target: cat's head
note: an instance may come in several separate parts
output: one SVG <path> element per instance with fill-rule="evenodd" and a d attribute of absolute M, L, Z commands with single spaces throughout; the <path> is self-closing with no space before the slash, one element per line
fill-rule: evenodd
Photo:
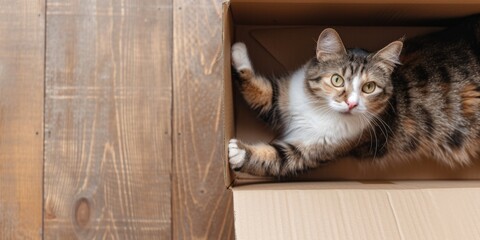
<path fill-rule="evenodd" d="M 346 50 L 338 33 L 334 30 L 329 28 L 324 30 L 320 35 L 317 43 L 316 56 L 316 61 L 309 66 L 306 77 L 307 81 L 306 87 L 314 102 L 316 101 L 328 110 L 334 111 L 348 115 L 376 115 L 380 113 L 387 107 L 389 99 L 393 92 L 391 77 L 393 70 L 398 63 L 403 44 L 401 41 L 395 41 L 378 51 L 373 53 L 368 53 L 360 49 Z"/>

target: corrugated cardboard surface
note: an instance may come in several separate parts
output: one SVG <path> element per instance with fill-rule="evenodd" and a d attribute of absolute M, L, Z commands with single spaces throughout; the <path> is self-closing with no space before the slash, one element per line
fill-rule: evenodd
<path fill-rule="evenodd" d="M 480 239 L 480 182 L 476 181 L 449 182 L 437 181 L 433 182 L 403 182 L 381 183 L 338 182 L 292 183 L 261 184 L 233 188 L 235 218 L 236 238 L 240 240 L 260 239 L 264 240 L 299 239 L 380 239 L 384 240 L 397 239 Z"/>

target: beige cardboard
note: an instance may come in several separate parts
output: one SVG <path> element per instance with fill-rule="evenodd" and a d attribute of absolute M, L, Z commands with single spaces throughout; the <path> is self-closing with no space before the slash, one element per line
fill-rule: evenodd
<path fill-rule="evenodd" d="M 233 188 L 234 199 L 236 239 L 261 239 L 265 240 L 294 239 L 365 239 L 369 240 L 382 239 L 480 239 L 480 187 L 480 181 L 471 181 L 453 182 L 434 181 L 436 182 L 394 182 L 387 184 L 369 184 L 354 182 L 278 183 L 273 186 L 267 184 L 238 187 Z"/>

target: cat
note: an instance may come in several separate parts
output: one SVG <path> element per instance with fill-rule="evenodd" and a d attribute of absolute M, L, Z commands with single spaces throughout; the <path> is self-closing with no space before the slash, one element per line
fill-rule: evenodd
<path fill-rule="evenodd" d="M 338 33 L 330 28 L 323 30 L 318 38 L 316 56 L 288 77 L 271 79 L 255 74 L 244 43 L 235 43 L 232 47 L 232 65 L 236 71 L 240 90 L 248 105 L 259 113 L 260 117 L 282 135 L 270 143 L 248 144 L 236 139 L 229 140 L 229 162 L 232 169 L 259 176 L 290 176 L 335 160 L 344 156 L 352 156 L 361 161 L 383 165 L 428 157 L 452 167 L 467 165 L 480 156 L 480 17 L 474 17 L 457 26 L 408 40 L 394 41 L 376 52 L 370 53 L 360 49 L 346 49 Z"/>

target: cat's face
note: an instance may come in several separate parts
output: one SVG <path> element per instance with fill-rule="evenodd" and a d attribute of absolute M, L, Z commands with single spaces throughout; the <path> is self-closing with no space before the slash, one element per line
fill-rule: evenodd
<path fill-rule="evenodd" d="M 368 63 L 368 57 L 356 56 L 349 54 L 350 56 L 328 64 L 320 63 L 315 67 L 309 68 L 308 88 L 309 92 L 324 105 L 331 110 L 341 113 L 354 115 L 359 114 L 376 114 L 382 112 L 386 106 L 388 100 L 392 94 L 393 89 L 389 74 L 387 74 L 382 70 Z"/>
<path fill-rule="evenodd" d="M 326 109 L 347 115 L 365 115 L 367 116 L 376 115 L 382 112 L 388 104 L 388 101 L 392 94 L 393 89 L 390 77 L 393 70 L 398 61 L 402 46 L 400 41 L 393 42 L 378 52 L 370 54 L 362 50 L 357 50 L 346 51 L 337 33 L 332 29 L 325 29 L 320 36 L 317 47 L 317 63 L 309 67 L 307 71 L 307 89 L 315 100 Z"/>

